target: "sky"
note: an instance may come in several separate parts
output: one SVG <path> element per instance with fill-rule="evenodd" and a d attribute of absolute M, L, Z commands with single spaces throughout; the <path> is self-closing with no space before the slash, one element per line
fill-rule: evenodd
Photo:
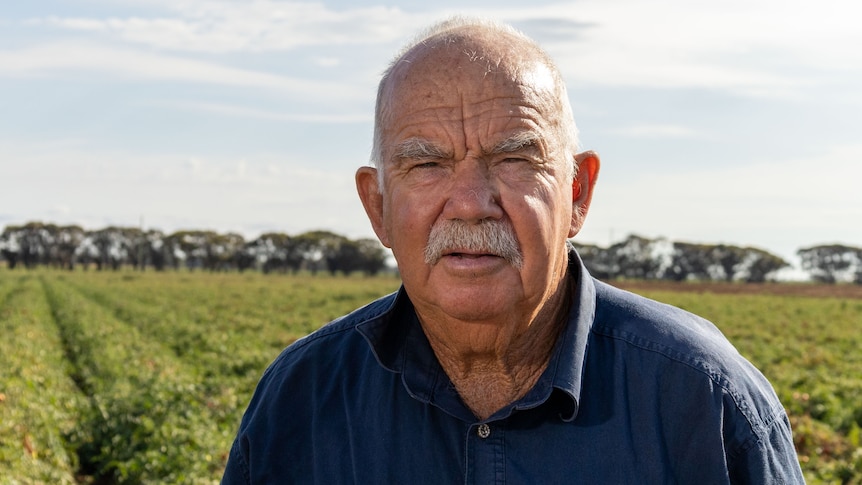
<path fill-rule="evenodd" d="M 163 230 L 194 229 L 237 232 L 250 239 L 270 230 L 292 234 L 323 228 L 353 238 L 374 236 L 355 191 L 354 172 L 369 159 L 376 83 L 396 50 L 431 22 L 456 14 L 484 16 L 510 23 L 540 42 L 557 62 L 565 78 L 584 148 L 598 151 L 603 164 L 586 226 L 576 240 L 605 246 L 633 234 L 681 241 L 758 247 L 793 261 L 797 249 L 830 242 L 862 247 L 862 28 L 862 3 L 855 0 L 730 0 L 721 2 L 693 0 L 466 1 L 370 1 L 38 0 L 0 3 L 0 227 L 36 221 L 98 229 L 113 225 Z"/>

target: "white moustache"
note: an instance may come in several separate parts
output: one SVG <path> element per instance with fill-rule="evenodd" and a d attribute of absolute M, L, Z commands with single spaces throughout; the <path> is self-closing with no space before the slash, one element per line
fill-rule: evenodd
<path fill-rule="evenodd" d="M 468 252 L 490 254 L 504 258 L 515 268 L 520 269 L 523 264 L 523 257 L 518 242 L 511 224 L 491 219 L 484 219 L 477 224 L 470 224 L 460 220 L 450 220 L 438 222 L 432 228 L 424 254 L 425 262 L 430 265 L 436 264 L 442 256 L 456 252 Z"/>

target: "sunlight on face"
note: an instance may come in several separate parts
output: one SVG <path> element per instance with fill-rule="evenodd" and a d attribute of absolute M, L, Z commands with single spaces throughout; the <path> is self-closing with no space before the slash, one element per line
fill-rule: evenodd
<path fill-rule="evenodd" d="M 521 73 L 521 77 L 524 83 L 532 87 L 536 92 L 543 93 L 547 93 L 552 98 L 556 87 L 555 78 L 551 70 L 545 63 L 536 61 L 530 68 L 525 70 Z"/>

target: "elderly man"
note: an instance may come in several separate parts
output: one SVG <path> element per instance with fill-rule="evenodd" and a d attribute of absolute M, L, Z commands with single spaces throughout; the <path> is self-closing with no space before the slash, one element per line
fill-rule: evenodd
<path fill-rule="evenodd" d="M 453 20 L 437 25 L 401 53 L 382 77 L 377 98 L 373 161 L 376 167 L 361 167 L 355 176 L 359 194 L 377 236 L 394 254 L 404 283 L 401 290 L 335 321 L 287 348 L 265 373 L 243 419 L 231 452 L 223 483 L 502 483 L 535 484 L 576 483 L 803 483 L 785 412 L 765 378 L 743 359 L 711 323 L 683 311 L 623 292 L 592 279 L 567 241 L 578 233 L 584 222 L 599 169 L 599 157 L 593 152 L 577 153 L 577 135 L 564 84 L 554 63 L 534 42 L 510 28 L 481 21 Z"/>

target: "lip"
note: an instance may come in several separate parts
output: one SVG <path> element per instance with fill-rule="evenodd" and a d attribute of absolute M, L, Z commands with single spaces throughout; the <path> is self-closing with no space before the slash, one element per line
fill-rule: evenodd
<path fill-rule="evenodd" d="M 447 253 L 442 256 L 438 264 L 442 263 L 445 268 L 456 273 L 461 272 L 468 272 L 471 276 L 475 276 L 497 270 L 502 264 L 508 264 L 506 260 L 500 256 L 488 253 L 480 253 L 453 251 Z"/>
<path fill-rule="evenodd" d="M 444 252 L 443 256 L 466 257 L 480 257 L 485 256 L 500 257 L 497 255 L 492 253 L 484 252 L 480 252 L 465 250 L 451 250 Z"/>

